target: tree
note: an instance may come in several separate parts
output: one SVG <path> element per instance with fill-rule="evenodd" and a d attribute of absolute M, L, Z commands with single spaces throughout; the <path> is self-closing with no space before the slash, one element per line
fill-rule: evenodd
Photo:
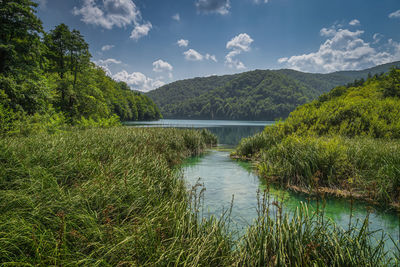
<path fill-rule="evenodd" d="M 25 74 L 30 72 L 39 66 L 40 60 L 39 61 L 41 46 L 40 35 L 42 32 L 42 22 L 36 17 L 34 8 L 38 5 L 30 0 L 2 0 L 0 3 L 0 23 L 1 27 L 0 32 L 0 74 L 24 72 Z"/>

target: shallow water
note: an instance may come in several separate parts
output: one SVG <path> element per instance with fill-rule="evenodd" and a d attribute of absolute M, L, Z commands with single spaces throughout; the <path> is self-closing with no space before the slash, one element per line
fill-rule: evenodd
<path fill-rule="evenodd" d="M 266 185 L 253 173 L 251 164 L 233 160 L 229 156 L 229 152 L 223 150 L 215 149 L 201 156 L 188 159 L 183 166 L 183 174 L 189 188 L 199 182 L 205 186 L 203 212 L 204 216 L 214 215 L 219 216 L 222 212 L 230 210 L 233 195 L 234 196 L 231 217 L 239 232 L 243 232 L 247 227 L 257 217 L 257 192 L 265 189 Z M 220 144 L 224 144 L 223 148 L 231 148 L 238 144 L 241 138 L 253 135 L 254 133 L 261 132 L 266 125 L 272 125 L 273 122 L 234 121 L 162 120 L 157 122 L 140 122 L 134 124 L 149 127 L 162 127 L 207 128 L 218 136 Z M 399 237 L 399 219 L 395 213 L 374 207 L 369 220 L 369 230 L 381 230 L 390 235 L 397 241 Z M 332 198 L 327 198 L 324 211 L 326 216 L 332 219 L 340 226 L 347 230 L 349 221 L 351 206 L 348 200 Z M 308 202 L 308 198 L 303 195 L 272 188 L 270 192 L 271 201 L 276 199 L 283 202 L 285 211 L 292 211 L 299 207 L 301 202 Z M 352 221 L 363 220 L 367 215 L 367 204 L 362 202 L 355 202 L 353 206 Z M 388 242 L 387 249 L 393 248 L 392 243 Z M 311 205 L 317 206 L 315 202 L 310 201 Z"/>
<path fill-rule="evenodd" d="M 204 216 L 214 215 L 218 216 L 224 211 L 229 210 L 231 204 L 232 196 L 234 195 L 233 207 L 231 217 L 240 232 L 246 228 L 257 216 L 257 191 L 263 191 L 267 186 L 252 172 L 250 163 L 243 163 L 230 159 L 229 152 L 219 151 L 213 150 L 200 157 L 194 157 L 187 160 L 183 167 L 183 175 L 189 187 L 199 183 L 203 184 L 206 189 L 204 193 Z M 370 215 L 370 230 L 383 230 L 397 240 L 399 232 L 399 222 L 396 214 L 388 211 L 380 210 L 375 208 Z M 324 210 L 326 216 L 332 219 L 342 228 L 347 229 L 350 217 L 350 212 L 351 206 L 349 200 L 330 198 L 327 198 Z M 299 207 L 301 202 L 307 203 L 309 201 L 315 208 L 317 204 L 315 200 L 309 200 L 307 196 L 275 188 L 270 188 L 270 192 L 271 202 L 277 200 L 283 203 L 284 210 L 290 212 Z M 353 222 L 358 219 L 363 221 L 367 215 L 367 204 L 362 202 L 355 202 L 353 205 Z"/>

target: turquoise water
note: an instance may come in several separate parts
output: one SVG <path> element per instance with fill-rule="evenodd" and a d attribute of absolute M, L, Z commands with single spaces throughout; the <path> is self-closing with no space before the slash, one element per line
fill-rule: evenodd
<path fill-rule="evenodd" d="M 247 228 L 257 216 L 257 191 L 263 191 L 266 187 L 262 180 L 257 177 L 252 170 L 250 163 L 240 163 L 229 158 L 229 152 L 217 151 L 213 150 L 200 157 L 194 157 L 187 160 L 183 167 L 183 175 L 189 187 L 199 183 L 203 184 L 206 189 L 204 193 L 204 216 L 219 215 L 230 208 L 232 197 L 234 195 L 233 206 L 231 215 L 234 223 L 240 233 Z M 382 230 L 397 240 L 399 233 L 399 222 L 395 213 L 375 208 L 370 215 L 370 230 Z M 350 202 L 344 199 L 326 198 L 325 215 L 333 220 L 344 229 L 347 229 L 350 216 Z M 293 211 L 299 206 L 301 202 L 309 202 L 307 196 L 271 187 L 270 192 L 271 202 L 275 200 L 282 202 L 285 211 Z M 363 221 L 367 215 L 367 207 L 366 203 L 360 202 L 353 203 L 353 216 L 352 221 L 360 220 Z M 310 200 L 311 205 L 316 206 L 316 201 Z"/>
<path fill-rule="evenodd" d="M 217 148 L 201 156 L 188 159 L 183 166 L 182 172 L 189 188 L 199 182 L 205 186 L 203 212 L 204 216 L 214 215 L 218 216 L 223 212 L 229 210 L 234 196 L 231 218 L 234 224 L 240 232 L 244 231 L 247 227 L 257 217 L 257 192 L 265 190 L 265 185 L 252 170 L 252 164 L 233 160 L 229 156 L 229 152 Z M 133 124 L 148 127 L 172 127 L 195 128 L 207 128 L 218 136 L 220 144 L 224 144 L 222 148 L 231 148 L 239 143 L 240 139 L 262 131 L 265 126 L 273 124 L 273 122 L 222 121 L 174 120 L 162 120 L 157 122 L 139 123 Z M 382 230 L 397 240 L 399 236 L 399 220 L 397 215 L 390 211 L 375 207 L 370 215 L 370 230 Z M 351 206 L 348 200 L 332 198 L 326 199 L 325 214 L 346 230 L 348 226 Z M 277 189 L 270 189 L 271 201 L 276 200 L 283 201 L 285 210 L 292 211 L 302 203 L 308 201 L 307 196 Z M 367 203 L 357 202 L 353 204 L 353 221 L 362 220 L 367 216 Z M 388 241 L 387 249 L 392 249 L 393 245 Z M 315 206 L 316 202 L 309 202 Z"/>
<path fill-rule="evenodd" d="M 219 140 L 219 144 L 231 147 L 236 146 L 243 137 L 247 137 L 263 130 L 266 125 L 272 125 L 275 123 L 271 121 L 241 121 L 219 120 L 157 120 L 159 121 L 139 122 L 126 122 L 125 125 L 129 126 L 152 127 L 164 127 L 187 128 L 205 128 L 209 130 L 217 136 Z"/>

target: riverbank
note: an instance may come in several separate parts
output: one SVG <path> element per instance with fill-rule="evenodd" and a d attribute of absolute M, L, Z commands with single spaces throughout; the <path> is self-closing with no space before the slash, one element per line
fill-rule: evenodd
<path fill-rule="evenodd" d="M 269 203 L 267 198 L 260 198 L 257 219 L 243 236 L 234 236 L 229 227 L 229 214 L 219 217 L 202 218 L 200 213 L 202 200 L 195 192 L 198 186 L 188 191 L 177 167 L 185 157 L 201 153 L 217 140 L 207 131 L 118 127 L 107 129 L 92 129 L 59 133 L 52 135 L 43 134 L 26 137 L 9 137 L 0 139 L 0 264 L 5 265 L 68 265 L 121 266 L 254 266 L 270 264 L 277 266 L 295 265 L 300 266 L 324 265 L 383 266 L 398 264 L 396 250 L 387 254 L 384 250 L 384 238 L 374 242 L 365 223 L 360 229 L 352 225 L 348 230 L 341 229 L 321 214 L 309 212 L 306 206 L 299 208 L 293 216 L 280 208 L 277 214 L 276 207 L 282 207 L 277 202 Z"/>
<path fill-rule="evenodd" d="M 261 134 L 248 138 L 242 142 L 231 156 L 237 159 L 256 161 L 257 171 L 260 176 L 272 183 L 278 184 L 284 187 L 298 192 L 315 194 L 316 193 L 333 195 L 340 197 L 359 199 L 375 204 L 399 209 L 400 185 L 400 144 L 397 140 L 381 139 L 375 139 L 366 137 L 348 138 L 338 136 L 324 137 L 301 136 L 291 135 L 284 137 L 278 135 L 279 128 L 271 129 Z M 258 146 L 254 144 L 266 144 L 262 149 L 262 145 Z M 245 151 L 250 151 L 247 155 Z"/>

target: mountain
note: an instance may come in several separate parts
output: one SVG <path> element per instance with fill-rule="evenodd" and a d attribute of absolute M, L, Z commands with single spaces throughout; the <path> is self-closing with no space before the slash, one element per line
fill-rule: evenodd
<path fill-rule="evenodd" d="M 289 69 L 273 70 L 256 70 L 233 75 L 215 76 L 182 80 L 170 83 L 146 94 L 159 106 L 164 118 L 185 119 L 232 119 L 255 120 L 273 120 L 285 117 L 298 106 L 311 101 L 334 87 L 351 83 L 355 80 L 364 79 L 369 76 L 386 72 L 393 66 L 400 66 L 400 62 L 394 62 L 359 71 L 343 71 L 325 74 L 306 73 Z"/>

